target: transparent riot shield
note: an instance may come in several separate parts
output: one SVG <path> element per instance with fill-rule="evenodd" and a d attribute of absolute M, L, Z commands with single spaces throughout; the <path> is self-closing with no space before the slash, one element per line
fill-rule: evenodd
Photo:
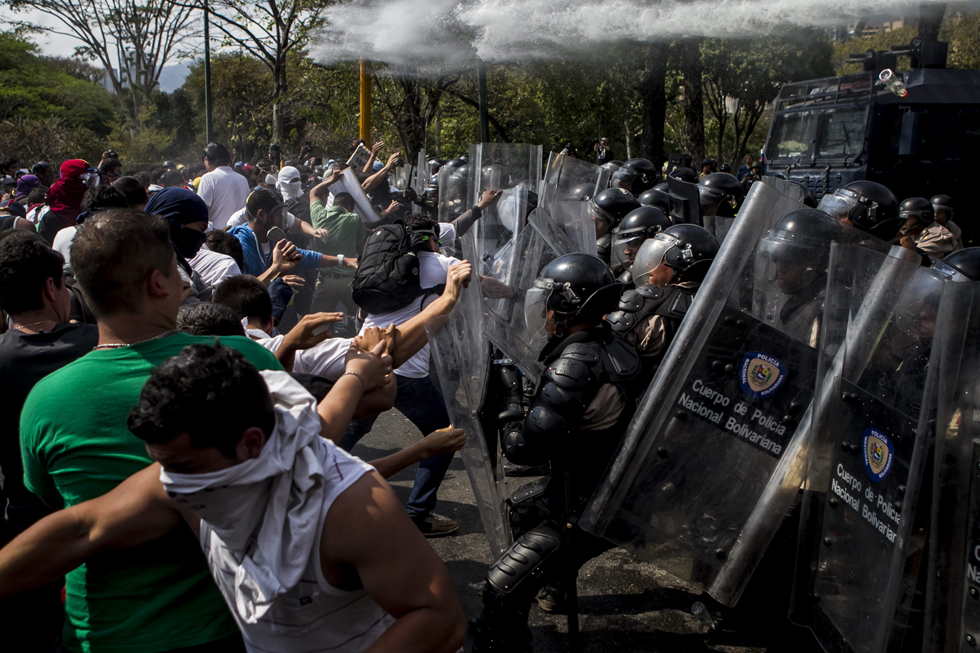
<path fill-rule="evenodd" d="M 423 148 L 419 153 L 414 163 L 411 181 L 409 185 L 414 189 L 417 195 L 421 195 L 429 185 L 430 177 L 430 167 L 427 161 L 426 152 Z"/>
<path fill-rule="evenodd" d="M 700 196 L 697 184 L 688 183 L 676 178 L 668 176 L 667 181 L 670 198 L 670 218 L 674 224 L 693 224 L 703 227 L 700 215 Z M 715 229 L 708 229 L 713 235 Z"/>
<path fill-rule="evenodd" d="M 559 256 L 570 252 L 557 251 L 551 247 L 538 229 L 532 225 L 524 229 L 508 255 L 508 269 L 512 271 L 511 284 L 501 284 L 496 278 L 484 280 L 481 285 L 486 317 L 485 327 L 488 339 L 509 358 L 513 359 L 521 370 L 536 382 L 544 369 L 538 357 L 548 339 L 544 332 L 530 332 L 525 314 L 524 298 L 545 266 Z"/>
<path fill-rule="evenodd" d="M 577 201 L 554 202 L 547 210 L 540 207 L 533 212 L 529 218 L 529 222 L 534 225 L 550 247 L 557 252 L 570 253 L 579 252 L 597 256 L 597 249 L 595 235 L 595 225 L 589 213 L 587 202 Z"/>
<path fill-rule="evenodd" d="M 802 194 L 791 189 L 765 184 L 750 193 L 740 215 L 708 274 L 640 404 L 614 460 L 581 518 L 583 527 L 618 544 L 679 577 L 702 585 L 716 600 L 734 605 L 796 496 L 802 477 L 797 431 L 812 400 L 818 355 L 810 345 L 767 324 L 753 310 L 754 266 L 762 236 L 784 215 L 802 206 Z M 819 303 L 819 293 L 813 289 L 810 300 Z"/>
<path fill-rule="evenodd" d="M 922 649 L 930 653 L 947 653 L 973 651 L 980 640 L 980 402 L 980 283 L 948 283 L 937 328 L 947 327 L 938 367 L 939 373 L 931 523 L 929 545 L 929 570 L 926 594 L 925 637 Z"/>
<path fill-rule="evenodd" d="M 407 188 L 413 185 L 415 174 L 414 166 L 405 164 L 395 167 L 392 173 L 392 181 L 391 185 L 399 191 L 403 191 Z"/>
<path fill-rule="evenodd" d="M 587 161 L 562 154 L 551 153 L 539 203 L 540 207 L 548 208 L 556 202 L 568 201 L 577 198 L 578 191 L 591 187 L 591 197 L 605 189 L 610 174 L 609 171 Z"/>
<path fill-rule="evenodd" d="M 792 621 L 809 626 L 826 652 L 885 653 L 910 643 L 915 636 L 910 619 L 925 581 L 924 537 L 928 529 L 928 508 L 917 510 L 935 423 L 935 401 L 940 357 L 946 347 L 947 330 L 936 330 L 946 277 L 911 260 L 898 266 L 893 259 L 861 247 L 837 247 L 829 281 L 820 369 L 826 373 L 811 422 L 801 520 L 801 537 L 791 614 Z"/>
<path fill-rule="evenodd" d="M 484 402 L 490 367 L 490 347 L 484 334 L 480 294 L 474 281 L 462 294 L 460 301 L 452 313 L 429 322 L 426 326 L 438 376 L 452 424 L 466 432 L 466 443 L 460 453 L 474 492 L 477 506 L 484 525 L 492 555 L 495 559 L 513 543 L 505 502 L 509 495 L 502 467 L 502 458 L 496 431 L 485 432 L 479 414 Z"/>
<path fill-rule="evenodd" d="M 439 190 L 438 195 L 438 221 L 444 223 L 451 222 L 471 206 L 468 202 L 468 195 L 470 184 L 470 166 L 462 166 L 458 168 L 442 167 L 437 176 Z"/>
<path fill-rule="evenodd" d="M 355 203 L 355 212 L 358 214 L 362 221 L 369 225 L 380 221 L 380 218 L 373 208 L 369 200 L 365 194 L 352 168 L 346 168 L 343 173 L 340 180 L 331 188 L 331 193 L 345 192 L 349 193 L 353 198 Z"/>

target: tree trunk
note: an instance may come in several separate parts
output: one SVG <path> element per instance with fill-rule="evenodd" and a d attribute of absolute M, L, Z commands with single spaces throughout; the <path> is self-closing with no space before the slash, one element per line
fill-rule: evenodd
<path fill-rule="evenodd" d="M 628 119 L 624 118 L 623 123 L 625 140 L 626 148 L 626 160 L 629 160 L 633 158 L 632 153 L 632 134 Z"/>
<path fill-rule="evenodd" d="M 284 124 L 282 112 L 282 100 L 287 91 L 286 64 L 284 56 L 277 64 L 274 74 L 275 83 L 273 101 L 273 140 L 282 147 L 284 140 Z"/>
<path fill-rule="evenodd" d="M 667 159 L 664 150 L 664 134 L 667 108 L 666 87 L 667 64 L 669 43 L 655 43 L 648 46 L 646 66 L 640 81 L 640 92 L 642 104 L 642 140 L 643 156 L 660 168 Z"/>
<path fill-rule="evenodd" d="M 703 69 L 700 53 L 700 39 L 690 38 L 680 41 L 680 67 L 683 78 L 686 130 L 686 135 L 690 152 L 697 170 L 705 157 L 704 124 L 703 90 L 702 79 Z"/>

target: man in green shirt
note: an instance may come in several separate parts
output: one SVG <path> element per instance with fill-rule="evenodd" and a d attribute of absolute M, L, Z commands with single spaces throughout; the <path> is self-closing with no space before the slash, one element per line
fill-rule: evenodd
<path fill-rule="evenodd" d="M 127 431 L 126 418 L 154 367 L 192 343 L 213 343 L 215 338 L 176 333 L 177 309 L 189 288 L 179 275 L 167 224 L 158 218 L 128 209 L 113 209 L 89 219 L 73 241 L 72 261 L 76 279 L 98 321 L 99 339 L 95 350 L 43 379 L 33 388 L 22 411 L 20 429 L 25 486 L 53 507 L 71 506 L 105 494 L 131 475 L 151 464 L 143 443 Z M 244 650 L 237 628 L 211 578 L 197 539 L 179 527 L 157 540 L 86 563 L 67 575 L 65 645 L 67 650 L 121 653 L 153 653 L 193 648 L 194 653 L 221 653 Z M 282 369 L 272 353 L 244 337 L 221 338 L 223 345 L 239 350 L 259 369 Z"/>
<path fill-rule="evenodd" d="M 310 191 L 310 216 L 314 228 L 328 230 L 327 238 L 318 239 L 314 247 L 319 253 L 346 258 L 357 258 L 367 237 L 367 229 L 355 209 L 354 199 L 349 193 L 341 192 L 336 194 L 332 205 L 329 209 L 325 207 L 329 186 L 341 178 L 339 172 L 335 171 Z M 335 311 L 338 303 L 343 302 L 349 314 L 356 314 L 357 307 L 352 298 L 351 285 L 356 269 L 342 264 L 334 268 L 320 270 L 312 307 L 314 312 Z"/>

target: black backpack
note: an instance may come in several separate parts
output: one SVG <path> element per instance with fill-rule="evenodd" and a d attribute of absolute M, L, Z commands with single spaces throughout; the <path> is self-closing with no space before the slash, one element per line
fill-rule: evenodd
<path fill-rule="evenodd" d="M 413 248 L 410 231 L 401 223 L 380 226 L 367 237 L 361 254 L 353 283 L 353 299 L 359 307 L 372 314 L 383 314 L 402 309 L 424 294 L 419 281 L 419 259 Z"/>

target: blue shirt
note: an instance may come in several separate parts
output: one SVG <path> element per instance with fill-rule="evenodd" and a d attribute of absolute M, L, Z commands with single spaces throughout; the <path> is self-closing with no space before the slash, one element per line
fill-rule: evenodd
<path fill-rule="evenodd" d="M 229 230 L 230 234 L 236 237 L 242 245 L 244 265 L 241 273 L 255 276 L 259 276 L 271 266 L 272 260 L 271 247 L 268 255 L 264 255 L 259 248 L 259 244 L 253 230 L 247 224 L 236 226 Z M 320 253 L 296 248 L 303 258 L 294 271 L 298 274 L 319 268 L 322 257 Z"/>

